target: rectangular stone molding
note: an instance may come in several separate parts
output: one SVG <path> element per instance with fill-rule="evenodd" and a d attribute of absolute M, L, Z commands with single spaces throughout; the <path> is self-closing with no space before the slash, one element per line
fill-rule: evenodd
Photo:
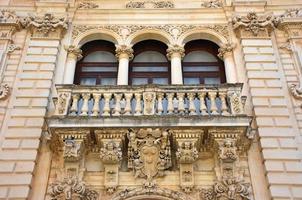
<path fill-rule="evenodd" d="M 3 139 L 0 152 L 0 163 L 1 167 L 0 174 L 0 189 L 5 192 L 0 192 L 0 199 L 28 199 L 34 175 L 35 164 L 38 154 L 38 149 L 40 145 L 40 140 L 44 123 L 44 119 L 49 101 L 49 99 L 52 83 L 60 42 L 58 38 L 35 38 L 31 37 L 28 42 L 28 46 L 23 57 L 14 87 L 14 92 L 12 93 L 10 107 L 6 114 L 2 129 Z M 8 63 L 8 67 L 14 66 Z"/>
<path fill-rule="evenodd" d="M 301 164 L 296 137 L 297 131 L 294 127 L 290 114 L 291 111 L 286 98 L 287 94 L 283 90 L 282 74 L 277 63 L 277 57 L 274 53 L 273 41 L 269 38 L 265 39 L 255 38 L 248 38 L 240 40 L 243 49 L 245 65 L 250 89 L 250 93 L 256 119 L 264 161 L 264 166 L 266 170 L 266 175 L 272 199 L 296 199 L 295 191 L 298 187 L 302 191 L 302 184 L 299 177 L 302 175 L 302 172 L 298 170 L 293 170 L 297 165 Z M 291 167 L 285 167 L 291 165 Z"/>

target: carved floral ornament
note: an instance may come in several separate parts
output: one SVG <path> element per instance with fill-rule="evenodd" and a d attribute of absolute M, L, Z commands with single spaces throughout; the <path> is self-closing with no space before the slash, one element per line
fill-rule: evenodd
<path fill-rule="evenodd" d="M 133 55 L 133 50 L 131 45 L 116 45 L 116 51 L 115 49 L 116 55 L 116 56 L 119 60 L 119 58 L 124 56 L 128 57 L 129 60 L 132 60 L 134 56 Z"/>
<path fill-rule="evenodd" d="M 0 86 L 0 100 L 3 100 L 7 98 L 10 92 L 10 88 L 8 84 L 4 83 L 1 83 Z"/>
<path fill-rule="evenodd" d="M 302 100 L 302 88 L 300 85 L 300 87 L 295 84 L 292 84 L 289 88 L 291 94 L 294 98 L 298 100 Z M 300 107 L 302 108 L 302 103 Z M 299 84 L 301 85 L 301 83 Z"/>
<path fill-rule="evenodd" d="M 184 45 L 179 45 L 175 44 L 173 45 L 168 45 L 167 54 L 168 59 L 171 59 L 175 54 L 182 58 L 185 56 L 185 52 Z"/>
<path fill-rule="evenodd" d="M 218 33 L 220 35 L 227 39 L 229 38 L 229 34 L 228 25 L 226 24 L 203 25 L 172 25 L 168 24 L 170 25 L 105 25 L 97 26 L 79 25 L 75 25 L 73 28 L 72 34 L 72 38 L 75 39 L 84 33 L 90 30 L 105 30 L 110 31 L 117 34 L 124 40 L 125 40 L 131 35 L 139 31 L 141 31 L 146 30 L 144 31 L 152 30 L 161 31 L 166 33 L 170 35 L 175 41 L 183 34 L 189 31 L 198 30 L 211 30 Z"/>
<path fill-rule="evenodd" d="M 226 54 L 230 53 L 234 52 L 233 51 L 236 46 L 234 43 L 229 43 L 222 45 L 218 50 L 218 57 L 223 60 Z"/>
<path fill-rule="evenodd" d="M 64 48 L 67 51 L 68 55 L 69 56 L 78 60 L 82 59 L 83 55 L 82 57 L 82 50 L 79 48 L 73 45 L 67 46 L 69 45 L 65 45 Z"/>
<path fill-rule="evenodd" d="M 223 6 L 223 2 L 222 4 L 221 0 L 208 0 L 210 1 L 206 1 L 201 3 L 201 7 L 210 8 L 222 8 Z"/>
<path fill-rule="evenodd" d="M 73 177 L 69 178 L 64 178 L 62 181 L 58 181 L 54 183 L 50 186 L 49 193 L 51 197 L 51 200 L 72 200 L 76 199 L 83 200 L 97 200 L 98 198 L 98 194 L 96 191 L 89 189 L 83 181 L 81 181 L 76 177 Z"/>
<path fill-rule="evenodd" d="M 94 9 L 100 7 L 98 5 L 92 2 L 79 2 L 77 8 L 80 9 Z"/>
<path fill-rule="evenodd" d="M 148 1 L 131 1 L 126 4 L 126 8 L 174 8 L 174 3 L 170 1 L 157 1 L 152 0 Z"/>

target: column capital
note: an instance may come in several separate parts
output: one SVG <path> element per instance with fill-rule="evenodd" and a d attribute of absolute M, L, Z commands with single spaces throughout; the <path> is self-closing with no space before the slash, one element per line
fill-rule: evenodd
<path fill-rule="evenodd" d="M 125 45 L 116 45 L 116 51 L 115 49 L 116 55 L 116 56 L 118 59 L 125 58 L 129 58 L 127 59 L 132 60 L 133 58 L 133 52 L 132 45 L 127 45 L 123 44 Z"/>
<path fill-rule="evenodd" d="M 15 11 L 8 10 L 6 9 L 2 9 L 4 10 L 0 10 L 0 30 L 1 32 L 0 39 L 6 39 L 10 40 L 12 35 L 18 30 L 19 30 L 22 28 L 21 19 L 20 17 L 16 15 Z"/>
<path fill-rule="evenodd" d="M 239 31 L 240 35 L 240 37 L 269 37 L 269 33 L 278 25 L 279 21 L 274 15 L 270 14 L 258 16 L 256 12 L 250 12 L 245 16 L 234 16 L 232 20 L 233 28 L 235 31 Z"/>
<path fill-rule="evenodd" d="M 77 60 L 80 60 L 82 57 L 82 50 L 79 48 L 73 45 L 65 45 L 64 48 L 68 53 L 68 57 L 73 58 Z"/>
<path fill-rule="evenodd" d="M 231 55 L 231 54 L 233 51 L 236 45 L 233 43 L 225 43 L 227 44 L 223 44 L 218 50 L 218 54 L 217 56 L 222 60 L 229 55 Z"/>
<path fill-rule="evenodd" d="M 175 56 L 182 58 L 185 56 L 185 52 L 184 45 L 173 44 L 169 44 L 168 47 L 167 52 L 167 56 L 170 61 L 172 57 Z"/>
<path fill-rule="evenodd" d="M 53 14 L 49 13 L 45 13 L 44 15 L 40 16 L 34 15 L 36 16 L 29 16 L 25 18 L 22 22 L 23 26 L 30 29 L 31 30 L 34 37 L 45 38 L 45 37 L 52 38 L 61 38 L 62 36 L 62 32 L 66 30 L 68 26 L 68 24 L 67 17 L 55 17 Z"/>

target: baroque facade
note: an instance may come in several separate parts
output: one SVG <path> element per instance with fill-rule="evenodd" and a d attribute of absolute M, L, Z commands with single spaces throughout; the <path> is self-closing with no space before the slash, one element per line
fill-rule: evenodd
<path fill-rule="evenodd" d="M 198 1 L 160 0 L 107 1 L 103 0 L 0 0 L 0 176 L 0 199 L 69 200 L 266 200 L 302 199 L 302 76 L 302 2 L 295 0 L 202 0 Z"/>

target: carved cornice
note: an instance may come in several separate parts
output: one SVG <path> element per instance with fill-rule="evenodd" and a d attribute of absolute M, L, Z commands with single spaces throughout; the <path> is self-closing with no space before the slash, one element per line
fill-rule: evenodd
<path fill-rule="evenodd" d="M 133 51 L 132 46 L 122 45 L 116 45 L 116 51 L 115 49 L 116 55 L 116 56 L 119 60 L 122 57 L 126 57 L 130 60 L 134 59 L 133 58 Z"/>
<path fill-rule="evenodd" d="M 8 84 L 4 83 L 1 83 L 0 86 L 0 100 L 4 100 L 5 99 L 9 96 L 10 92 L 10 88 Z"/>
<path fill-rule="evenodd" d="M 175 44 L 173 45 L 168 45 L 167 54 L 168 59 L 171 60 L 172 57 L 175 56 L 180 57 L 181 59 L 185 56 L 185 52 L 184 45 L 179 45 Z"/>
<path fill-rule="evenodd" d="M 8 10 L 6 9 L 2 9 L 4 10 L 0 10 L 0 26 L 12 26 L 16 28 L 16 29 L 20 29 L 21 27 L 21 18 L 16 15 L 15 11 Z"/>
<path fill-rule="evenodd" d="M 32 32 L 34 37 L 61 37 L 62 32 L 66 30 L 68 26 L 67 18 L 65 17 L 56 17 L 52 14 L 50 13 L 46 13 L 42 16 L 30 16 L 26 17 L 22 23 L 25 27 L 30 29 Z"/>
<path fill-rule="evenodd" d="M 150 0 L 152 1 L 131 1 L 126 4 L 126 8 L 174 8 L 174 3 L 170 1 L 156 1 Z"/>
<path fill-rule="evenodd" d="M 97 29 L 103 30 L 103 29 L 111 31 L 117 34 L 123 38 L 124 39 L 125 39 L 130 35 L 143 30 L 158 30 L 163 31 L 167 33 L 173 37 L 176 40 L 178 37 L 186 32 L 196 30 L 203 29 L 207 29 L 212 30 L 223 36 L 227 39 L 229 38 L 229 34 L 228 25 L 226 24 L 203 25 L 202 25 L 172 25 L 168 24 L 170 25 L 105 25 L 99 26 L 77 25 L 73 26 L 72 37 L 74 39 L 83 33 L 90 30 Z"/>
<path fill-rule="evenodd" d="M 98 5 L 92 2 L 79 2 L 78 5 L 78 9 L 94 9 L 100 7 Z"/>
<path fill-rule="evenodd" d="M 98 194 L 95 190 L 90 189 L 86 186 L 85 182 L 81 181 L 76 177 L 71 177 L 73 178 L 65 178 L 61 181 L 58 181 L 50 185 L 49 192 L 50 195 L 52 200 L 56 200 L 60 199 L 65 200 L 73 199 L 86 200 L 97 200 L 99 195 Z"/>
<path fill-rule="evenodd" d="M 73 45 L 68 45 L 70 46 L 65 45 L 64 47 L 67 52 L 68 52 L 68 56 L 77 60 L 79 60 L 83 57 L 82 54 L 82 50 L 79 48 Z"/>
<path fill-rule="evenodd" d="M 257 13 L 253 12 L 249 12 L 246 16 L 237 16 L 233 17 L 232 21 L 233 27 L 235 31 L 240 31 L 240 36 L 243 37 L 268 37 L 270 32 L 278 25 L 279 21 L 276 17 L 271 14 L 261 15 L 263 16 L 258 16 Z"/>
<path fill-rule="evenodd" d="M 227 54 L 231 54 L 233 51 L 235 47 L 235 44 L 233 43 L 226 43 L 228 44 L 223 44 L 218 50 L 218 57 L 223 60 L 224 58 Z"/>
<path fill-rule="evenodd" d="M 201 3 L 201 7 L 210 8 L 222 8 L 223 6 L 223 2 L 222 4 L 221 0 L 208 0 L 210 1 L 203 2 Z"/>

